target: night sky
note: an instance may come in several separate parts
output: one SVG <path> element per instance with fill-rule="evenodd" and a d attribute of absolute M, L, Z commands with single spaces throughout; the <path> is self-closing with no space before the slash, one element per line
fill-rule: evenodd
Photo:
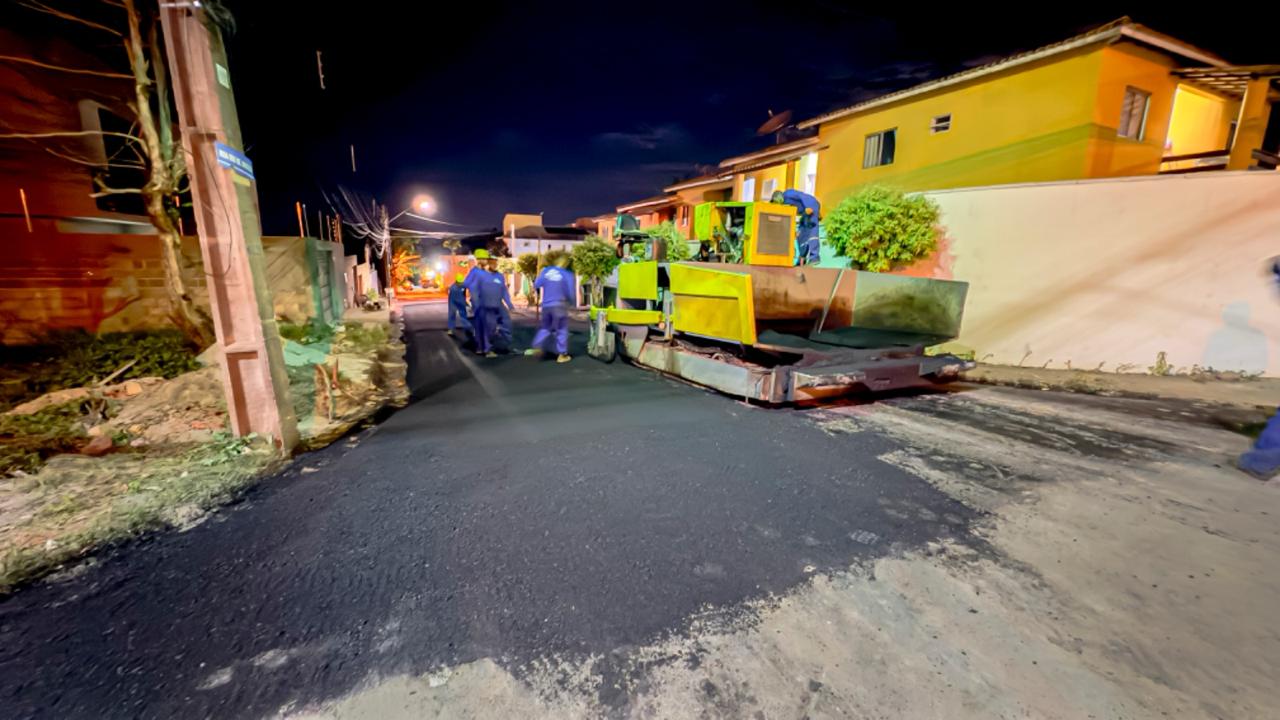
<path fill-rule="evenodd" d="M 915 3 L 876 4 L 827 2 L 715 3 L 449 3 L 398 3 L 367 0 L 338 15 L 308 4 L 229 0 L 239 26 L 230 40 L 231 71 L 248 152 L 255 163 L 266 233 L 295 232 L 294 199 L 320 208 L 322 191 L 340 185 L 372 195 L 398 211 L 419 191 L 436 196 L 442 220 L 494 228 L 505 212 L 544 213 L 549 225 L 611 211 L 616 204 L 657 194 L 666 183 L 772 140 L 754 135 L 769 110 L 793 109 L 798 119 L 1057 40 L 1128 13 L 1135 20 L 1244 64 L 1280 62 L 1273 30 L 1280 25 L 1280 9 L 1248 10 L 1253 21 L 1241 24 L 1239 12 L 1159 4 L 1026 4 L 1022 15 L 974 9 L 969 3 L 942 10 Z M 326 90 L 319 90 L 315 50 L 322 50 Z M 357 173 L 351 173 L 349 146 L 356 145 Z"/>

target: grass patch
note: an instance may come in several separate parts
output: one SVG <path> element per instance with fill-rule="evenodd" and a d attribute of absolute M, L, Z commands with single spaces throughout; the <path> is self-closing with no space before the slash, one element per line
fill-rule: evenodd
<path fill-rule="evenodd" d="M 97 334 L 80 331 L 63 331 L 49 334 L 37 344 L 24 346 L 0 346 L 0 411 L 55 390 L 93 385 L 132 361 L 130 366 L 116 378 L 116 382 L 135 378 L 156 376 L 170 378 L 198 368 L 197 349 L 191 346 L 183 335 L 175 330 Z"/>
<path fill-rule="evenodd" d="M 369 353 L 375 353 L 387 345 L 390 338 L 389 326 L 385 323 L 364 323 L 352 321 L 344 323 L 339 349 L 344 352 Z"/>
<path fill-rule="evenodd" d="M 51 456 L 63 453 L 74 452 L 85 442 L 86 435 L 81 423 L 83 401 L 74 401 L 46 408 L 30 415 L 0 415 L 0 477 L 11 475 L 18 471 L 32 474 Z"/>
<path fill-rule="evenodd" d="M 268 442 L 255 437 L 237 438 L 220 432 L 211 443 L 169 455 L 119 453 L 99 458 L 63 455 L 32 479 L 30 492 L 39 492 L 40 487 L 56 488 L 30 521 L 12 531 L 28 541 L 24 544 L 11 544 L 0 557 L 0 594 L 32 581 L 101 546 L 126 540 L 148 531 L 183 525 L 236 495 L 279 462 L 280 456 Z"/>
<path fill-rule="evenodd" d="M 302 324 L 282 322 L 278 324 L 279 333 L 282 338 L 304 345 L 323 344 L 331 342 L 335 333 L 335 328 L 327 323 L 319 322 L 313 318 Z"/>

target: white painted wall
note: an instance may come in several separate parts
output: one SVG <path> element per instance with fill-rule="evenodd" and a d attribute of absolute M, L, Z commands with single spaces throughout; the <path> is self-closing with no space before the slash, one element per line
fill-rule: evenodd
<path fill-rule="evenodd" d="M 559 249 L 570 252 L 582 241 L 546 240 L 539 241 L 532 239 L 517 238 L 513 240 L 507 237 L 507 244 L 513 257 L 518 257 L 523 254 L 545 252 L 552 250 Z"/>
<path fill-rule="evenodd" d="M 1120 370 L 1147 372 L 1162 350 L 1176 369 L 1199 365 L 1221 370 L 1245 370 L 1280 377 L 1280 293 L 1268 273 L 1266 259 L 1280 254 L 1280 172 L 1213 172 L 1201 174 L 990 187 L 927 193 L 940 205 L 947 236 L 941 254 L 912 273 L 969 281 L 970 287 L 960 342 L 990 362 L 1039 367 Z"/>

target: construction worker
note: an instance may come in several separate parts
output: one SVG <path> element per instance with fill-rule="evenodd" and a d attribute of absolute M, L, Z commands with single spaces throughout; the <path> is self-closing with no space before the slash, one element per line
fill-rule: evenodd
<path fill-rule="evenodd" d="M 455 282 L 448 288 L 448 326 L 447 335 L 455 336 L 455 327 L 467 332 L 472 332 L 472 327 L 468 317 L 467 293 L 464 284 L 466 277 L 459 272 L 455 277 Z"/>
<path fill-rule="evenodd" d="M 511 351 L 513 336 L 511 314 L 513 307 L 509 292 L 506 286 L 506 278 L 498 270 L 498 262 L 497 258 L 489 257 L 487 269 L 490 273 L 502 278 L 506 292 L 504 302 L 499 308 L 496 331 L 497 335 L 501 341 L 501 347 L 506 351 Z"/>
<path fill-rule="evenodd" d="M 482 264 L 486 265 L 489 258 L 487 251 L 480 249 L 475 252 L 477 267 L 472 270 L 463 282 L 471 298 L 475 315 L 473 321 L 476 344 L 476 352 L 487 357 L 498 357 L 492 346 L 492 336 L 496 331 L 500 309 L 504 304 L 510 306 L 511 300 L 503 277 L 495 272 L 489 272 Z"/>
<path fill-rule="evenodd" d="M 1267 422 L 1258 437 L 1249 450 L 1238 457 L 1237 466 L 1243 471 L 1263 480 L 1267 480 L 1280 473 L 1280 409 Z M 1266 260 L 1264 271 L 1274 289 L 1280 292 L 1280 255 Z"/>
<path fill-rule="evenodd" d="M 814 196 L 794 189 L 783 191 L 775 191 L 770 199 L 772 203 L 789 205 L 797 209 L 796 228 L 796 265 L 817 264 L 820 260 L 820 203 Z"/>
<path fill-rule="evenodd" d="M 553 265 L 544 267 L 534 282 L 534 288 L 541 291 L 541 322 L 540 327 L 532 342 L 532 346 L 525 354 L 530 355 L 540 355 L 547 340 L 554 334 L 558 363 L 570 362 L 571 357 L 568 353 L 568 312 L 570 307 L 576 300 L 576 280 L 573 273 L 567 269 L 569 258 L 565 256 L 559 256 Z"/>

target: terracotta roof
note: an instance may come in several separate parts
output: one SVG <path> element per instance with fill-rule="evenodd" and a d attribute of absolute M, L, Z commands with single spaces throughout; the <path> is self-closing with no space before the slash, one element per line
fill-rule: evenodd
<path fill-rule="evenodd" d="M 679 202 L 679 198 L 667 195 L 661 195 L 648 198 L 631 203 L 620 205 L 616 208 L 618 213 L 624 213 L 633 210 L 644 208 L 657 208 L 675 204 Z"/>
<path fill-rule="evenodd" d="M 732 175 L 728 174 L 708 174 L 680 181 L 664 188 L 664 192 L 675 192 L 680 190 L 717 184 L 732 182 Z"/>
<path fill-rule="evenodd" d="M 1168 53 L 1211 66 L 1226 66 L 1227 62 L 1218 56 L 1134 22 L 1129 17 L 1124 17 L 1065 40 L 1004 58 L 994 62 L 871 99 L 800 122 L 796 126 L 802 129 L 918 95 L 972 80 L 1093 44 L 1128 39 L 1158 48 Z"/>
<path fill-rule="evenodd" d="M 775 162 L 804 154 L 810 151 L 812 147 L 819 143 L 819 139 L 816 135 L 786 143 L 775 145 L 750 153 L 729 158 L 718 164 L 722 168 L 728 168 L 749 162 Z"/>

